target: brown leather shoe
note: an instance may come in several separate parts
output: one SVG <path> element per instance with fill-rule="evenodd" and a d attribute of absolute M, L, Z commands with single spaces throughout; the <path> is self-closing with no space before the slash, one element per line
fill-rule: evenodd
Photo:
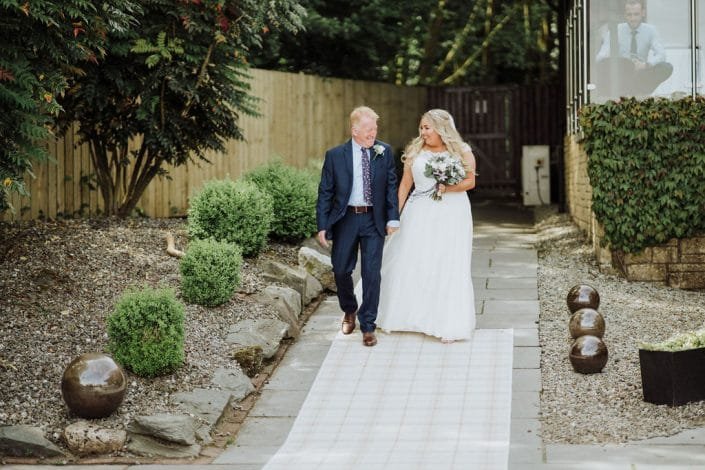
<path fill-rule="evenodd" d="M 369 347 L 374 346 L 377 344 L 377 340 L 375 334 L 372 332 L 367 332 L 363 333 L 363 343 L 364 345 Z"/>
<path fill-rule="evenodd" d="M 356 312 L 351 314 L 345 314 L 343 318 L 342 323 L 341 329 L 343 334 L 347 335 L 351 334 L 354 330 L 356 325 L 355 322 Z"/>

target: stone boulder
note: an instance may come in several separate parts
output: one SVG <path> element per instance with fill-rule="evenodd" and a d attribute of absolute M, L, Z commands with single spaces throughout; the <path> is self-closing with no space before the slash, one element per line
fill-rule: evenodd
<path fill-rule="evenodd" d="M 71 452 L 77 455 L 83 456 L 94 454 L 107 454 L 118 451 L 124 446 L 127 438 L 127 431 L 121 430 L 104 428 L 89 422 L 82 420 L 69 425 L 64 429 L 63 436 L 64 441 Z"/>
<path fill-rule="evenodd" d="M 331 256 L 332 244 L 331 240 L 328 241 L 329 245 L 328 248 L 325 248 L 320 245 L 316 237 L 312 237 L 304 240 L 301 244 L 302 247 L 306 247 L 319 252 L 321 254 L 329 257 Z"/>
<path fill-rule="evenodd" d="M 181 392 L 174 394 L 172 398 L 174 402 L 180 404 L 187 412 L 200 418 L 211 426 L 217 423 L 230 403 L 231 393 L 227 391 L 197 388 L 188 392 Z"/>
<path fill-rule="evenodd" d="M 300 330 L 298 318 L 301 312 L 301 297 L 299 293 L 291 288 L 271 285 L 255 295 L 254 298 L 257 302 L 273 307 L 279 319 L 285 322 L 289 325 L 288 333 L 289 337 L 298 338 L 300 334 Z"/>
<path fill-rule="evenodd" d="M 323 288 L 320 282 L 302 268 L 294 268 L 282 263 L 269 260 L 263 264 L 263 279 L 267 281 L 283 284 L 297 291 L 301 295 L 302 303 L 302 308 L 309 303 L 322 292 Z"/>
<path fill-rule="evenodd" d="M 255 389 L 250 380 L 240 369 L 234 368 L 227 368 L 221 367 L 216 370 L 212 381 L 212 385 L 219 388 L 230 392 L 232 400 L 240 401 L 255 390 Z"/>
<path fill-rule="evenodd" d="M 131 452 L 138 455 L 149 457 L 180 458 L 196 457 L 200 454 L 201 448 L 200 444 L 195 444 L 188 446 L 162 441 L 146 435 L 136 434 L 132 434 L 126 448 Z"/>
<path fill-rule="evenodd" d="M 235 346 L 244 347 L 261 346 L 263 357 L 268 359 L 275 355 L 279 347 L 281 340 L 287 336 L 289 325 L 278 319 L 247 319 L 232 325 L 226 338 L 226 342 Z"/>
<path fill-rule="evenodd" d="M 304 269 L 321 283 L 324 288 L 332 291 L 337 292 L 335 281 L 332 269 L 332 265 L 330 256 L 324 255 L 317 251 L 307 247 L 300 247 L 298 254 L 298 262 L 300 267 Z"/>
<path fill-rule="evenodd" d="M 55 445 L 44 437 L 44 433 L 40 428 L 24 425 L 12 425 L 10 426 L 0 426 L 0 456 L 28 457 L 45 458 L 51 457 L 64 456 L 64 453 Z"/>
<path fill-rule="evenodd" d="M 195 435 L 196 424 L 195 419 L 187 415 L 178 415 L 166 413 L 159 413 L 161 414 L 137 416 L 133 420 L 128 426 L 128 430 L 132 434 L 137 434 L 149 436 L 168 442 L 189 446 L 196 443 L 196 433 Z"/>

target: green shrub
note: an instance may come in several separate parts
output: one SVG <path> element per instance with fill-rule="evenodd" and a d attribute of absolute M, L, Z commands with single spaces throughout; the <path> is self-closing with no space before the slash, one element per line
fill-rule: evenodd
<path fill-rule="evenodd" d="M 202 240 L 195 239 L 191 242 L 185 255 L 181 260 L 180 271 L 182 276 L 181 285 L 182 295 L 187 302 L 208 306 L 215 306 L 227 302 L 232 296 L 240 281 L 240 271 L 242 264 L 242 256 L 240 248 L 236 245 L 228 242 L 220 242 L 212 239 Z"/>
<path fill-rule="evenodd" d="M 235 182 L 226 179 L 207 182 L 199 193 L 191 199 L 188 214 L 188 231 L 192 238 L 203 239 L 211 238 L 236 244 L 241 248 L 243 256 L 256 256 L 266 245 L 273 218 L 272 198 L 253 183 L 242 181 Z"/>
<path fill-rule="evenodd" d="M 150 377 L 169 373 L 181 366 L 184 360 L 184 307 L 177 299 L 173 289 L 155 289 L 145 287 L 139 290 L 131 290 L 124 293 L 118 301 L 114 311 L 107 319 L 107 327 L 109 339 L 108 348 L 116 360 L 137 375 Z"/>
<path fill-rule="evenodd" d="M 297 241 L 312 235 L 317 229 L 315 210 L 318 179 L 314 171 L 301 170 L 285 165 L 280 162 L 275 162 L 256 169 L 245 175 L 244 179 L 252 181 L 261 189 L 271 195 L 273 202 L 274 220 L 272 226 L 272 233 L 274 237 L 289 241 Z"/>

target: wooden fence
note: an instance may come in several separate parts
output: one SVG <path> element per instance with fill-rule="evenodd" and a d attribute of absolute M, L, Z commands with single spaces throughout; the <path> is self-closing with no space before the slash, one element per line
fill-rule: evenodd
<path fill-rule="evenodd" d="M 157 217 L 184 215 L 188 207 L 188 198 L 208 180 L 228 177 L 235 179 L 244 173 L 275 158 L 297 167 L 305 167 L 313 161 L 321 161 L 325 150 L 349 138 L 349 113 L 357 105 L 368 105 L 381 115 L 378 136 L 398 150 L 417 134 L 418 119 L 426 108 L 426 89 L 421 87 L 403 87 L 382 83 L 335 79 L 254 69 L 252 73 L 252 94 L 260 98 L 260 118 L 242 117 L 240 123 L 246 138 L 246 142 L 230 141 L 225 154 L 209 154 L 210 164 L 203 162 L 169 169 L 170 179 L 158 177 L 148 187 L 137 206 L 146 216 Z M 16 210 L 15 215 L 8 211 L 0 215 L 0 220 L 8 221 L 97 215 L 101 213 L 102 199 L 95 183 L 87 145 L 74 148 L 74 136 L 69 133 L 65 138 L 48 143 L 48 149 L 56 162 L 35 166 L 35 180 L 28 179 L 31 198 L 14 197 L 11 201 Z"/>

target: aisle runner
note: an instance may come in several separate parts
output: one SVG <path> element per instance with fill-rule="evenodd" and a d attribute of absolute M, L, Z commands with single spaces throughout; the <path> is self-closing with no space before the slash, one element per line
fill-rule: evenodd
<path fill-rule="evenodd" d="M 409 469 L 502 469 L 507 468 L 510 430 L 513 334 L 510 330 L 476 330 L 473 340 L 445 345 L 436 339 L 409 333 L 380 334 L 378 345 L 371 348 L 362 346 L 359 332 L 349 336 L 337 335 L 285 443 L 270 460 L 264 469 Z"/>

